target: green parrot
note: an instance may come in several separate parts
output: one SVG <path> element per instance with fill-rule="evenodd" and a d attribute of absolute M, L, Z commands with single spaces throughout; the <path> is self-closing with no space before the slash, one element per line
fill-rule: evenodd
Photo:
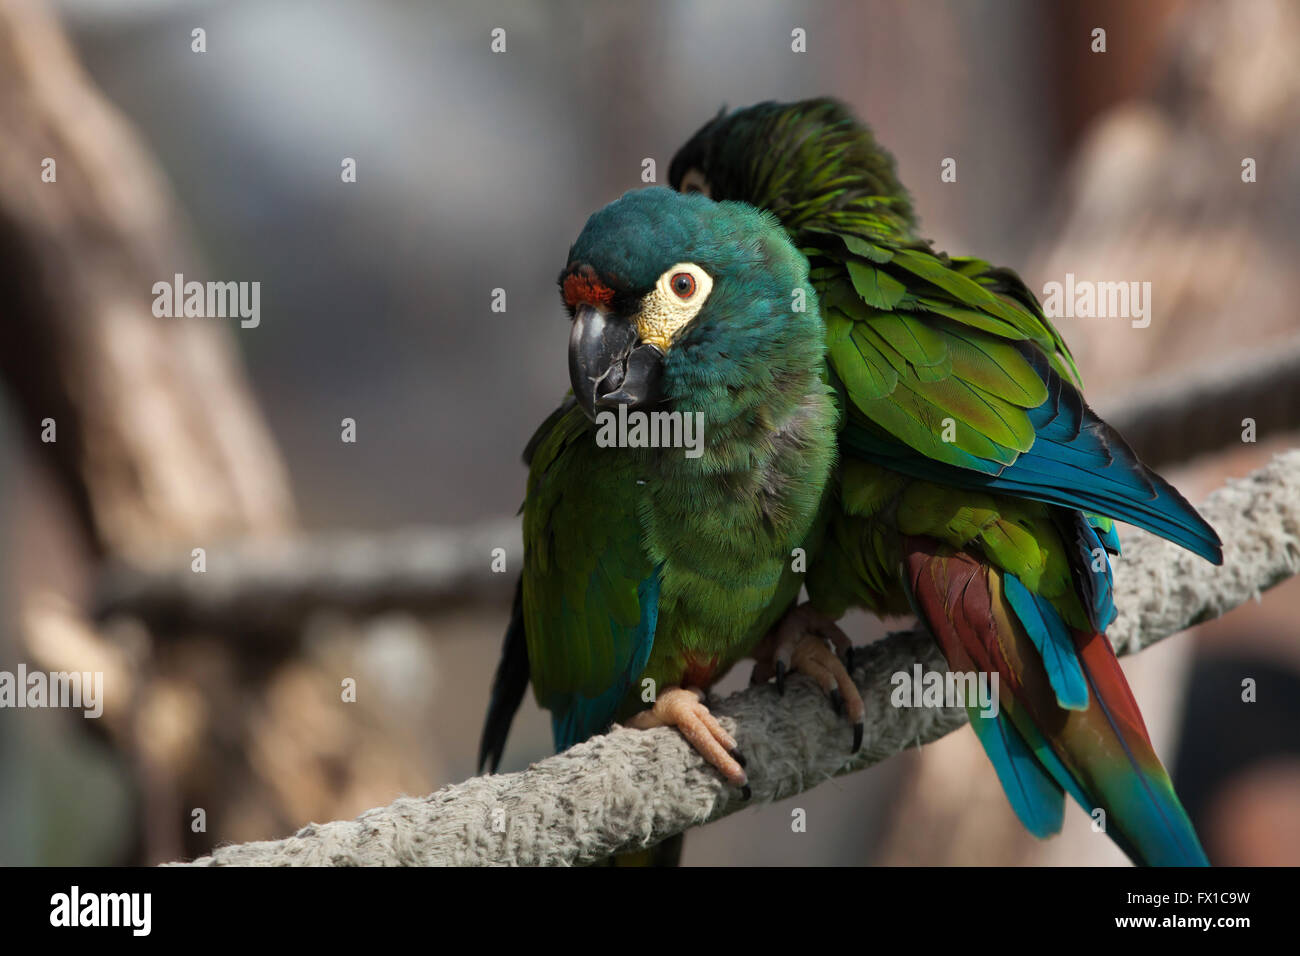
<path fill-rule="evenodd" d="M 524 562 L 480 746 L 480 768 L 499 764 L 510 722 L 530 679 L 539 705 L 550 711 L 556 750 L 567 748 L 621 721 L 635 727 L 676 726 L 705 758 L 748 795 L 743 755 L 706 707 L 703 693 L 763 638 L 796 600 L 804 579 L 791 555 L 816 537 L 835 451 L 838 412 L 825 376 L 825 333 L 806 263 L 773 216 L 741 203 L 721 203 L 659 187 L 632 192 L 590 216 L 559 279 L 563 303 L 571 318 L 568 362 L 573 393 L 539 428 L 524 451 L 529 474 L 523 512 Z"/>
<path fill-rule="evenodd" d="M 773 631 L 775 646 L 757 676 L 798 668 L 799 643 L 835 635 L 834 621 L 853 606 L 888 615 L 914 612 L 936 639 L 953 671 L 996 677 L 997 713 L 983 716 L 969 692 L 964 698 L 974 728 L 1021 822 L 1040 838 L 1060 830 L 1065 792 L 1105 823 L 1107 833 L 1136 863 L 1204 865 L 1205 855 L 1159 759 L 1104 631 L 1115 617 L 1109 557 L 1120 548 L 1111 519 L 1124 520 L 1166 538 L 1218 565 L 1223 560 L 1218 536 L 1174 488 L 1143 465 L 1117 432 L 1097 417 L 1081 398 L 1079 375 L 1065 343 L 1017 275 L 977 259 L 944 255 L 918 236 L 910 198 L 896 176 L 894 161 L 842 104 L 826 98 L 790 104 L 766 103 L 713 118 L 674 156 L 669 177 L 672 187 L 773 212 L 807 259 L 826 325 L 829 379 L 842 412 L 828 526 L 809 554 L 808 603 L 792 610 Z M 847 705 L 860 713 L 856 691 Z"/>

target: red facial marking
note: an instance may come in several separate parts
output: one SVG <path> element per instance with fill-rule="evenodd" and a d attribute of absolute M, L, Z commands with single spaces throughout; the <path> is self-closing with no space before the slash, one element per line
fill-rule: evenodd
<path fill-rule="evenodd" d="M 562 292 L 565 303 L 572 308 L 582 304 L 597 306 L 608 304 L 614 296 L 614 291 L 594 276 L 574 273 L 567 276 L 563 281 Z"/>

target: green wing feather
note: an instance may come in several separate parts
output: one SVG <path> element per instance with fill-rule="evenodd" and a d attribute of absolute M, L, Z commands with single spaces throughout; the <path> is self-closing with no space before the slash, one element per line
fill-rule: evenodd
<path fill-rule="evenodd" d="M 653 563 L 642 549 L 636 476 L 626 455 L 597 447 L 586 417 L 571 402 L 546 421 L 530 445 L 531 461 L 523 525 L 525 549 L 523 609 L 532 682 L 539 705 L 552 711 L 557 746 L 561 749 L 602 730 L 613 718 L 627 690 L 644 666 L 653 642 L 657 606 L 657 574 Z"/>
<path fill-rule="evenodd" d="M 1060 375 L 1077 382 L 1077 371 L 1066 346 L 1025 287 L 1013 275 L 975 259 L 952 259 L 915 240 L 874 235 L 869 239 L 817 228 L 804 233 L 818 245 L 803 248 L 813 265 L 813 283 L 827 308 L 831 368 L 846 388 L 850 427 L 875 427 L 933 459 L 961 467 L 993 472 L 1033 446 L 1035 432 L 1026 413 L 1048 398 L 1045 384 L 1015 343 L 1031 342 L 1047 354 Z"/>

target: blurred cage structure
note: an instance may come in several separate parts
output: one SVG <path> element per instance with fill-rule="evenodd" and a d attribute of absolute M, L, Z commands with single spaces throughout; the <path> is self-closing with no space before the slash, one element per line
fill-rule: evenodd
<path fill-rule="evenodd" d="M 58 710 L 0 710 L 0 864 L 142 864 L 201 857 L 218 845 L 275 838 L 468 779 L 519 554 L 520 448 L 565 387 L 564 328 L 553 278 L 588 213 L 641 181 L 646 157 L 663 173 L 676 146 L 721 105 L 830 94 L 849 102 L 891 148 L 936 244 L 1015 267 L 1036 290 L 1069 274 L 1151 281 L 1151 325 L 1062 318 L 1094 404 L 1195 502 L 1296 446 L 1300 423 L 1300 56 L 1300 9 L 1285 0 L 1038 3 L 594 3 L 120 2 L 0 0 L 0 519 L 0 667 L 103 672 L 103 717 Z M 1300 863 L 1299 590 L 1295 580 L 1124 663 L 1139 701 L 1215 863 Z M 1040 844 L 1021 832 L 971 734 L 960 730 L 859 773 L 691 831 L 686 864 L 1115 864 L 1123 858 L 1073 813 L 1062 836 Z M 176 275 L 261 282 L 261 321 L 156 318 L 152 288 Z M 545 717 L 529 702 L 517 722 L 504 769 L 519 770 L 551 753 Z M 857 617 L 849 630 L 862 643 L 907 625 Z M 1242 678 L 1258 681 L 1258 703 L 1239 707 Z M 807 30 L 809 52 L 790 51 L 791 28 Z M 803 834 L 788 825 L 795 804 L 813 821 Z M 940 181 L 943 158 L 957 157 L 958 182 Z M 489 49 L 494 28 L 506 30 L 506 53 Z M 506 312 L 490 309 L 494 288 L 507 291 Z M 495 548 L 512 573 L 491 572 Z"/>

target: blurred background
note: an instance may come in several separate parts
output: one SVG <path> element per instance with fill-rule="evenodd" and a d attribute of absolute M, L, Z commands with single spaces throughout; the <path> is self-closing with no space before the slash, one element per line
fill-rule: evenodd
<path fill-rule="evenodd" d="M 721 106 L 831 94 L 849 102 L 895 153 L 928 235 L 941 248 L 1017 268 L 1034 290 L 1065 277 L 1152 282 L 1152 322 L 1060 318 L 1099 412 L 1121 411 L 1132 394 L 1185 372 L 1293 349 L 1300 335 L 1300 5 L 1282 0 L 895 2 L 363 2 L 359 0 L 0 0 L 0 669 L 103 670 L 108 687 L 102 720 L 63 710 L 0 710 L 0 864 L 144 864 L 200 855 L 219 842 L 272 838 L 469 777 L 518 561 L 523 444 L 567 388 L 565 318 L 553 283 L 588 213 L 641 183 L 644 158 L 664 177 L 675 149 Z M 1153 733 L 1215 863 L 1300 864 L 1300 581 L 1289 581 L 1261 600 L 1124 662 Z M 1073 809 L 1064 836 L 1040 845 L 1021 832 L 968 728 L 937 743 L 773 806 L 756 807 L 689 834 L 686 864 L 1122 863 L 1124 858 Z M 1191 462 L 1174 434 L 1158 460 L 1191 501 L 1300 441 L 1292 401 L 1226 410 L 1229 425 Z M 152 316 L 153 282 L 185 279 L 261 282 L 261 322 Z M 529 698 L 514 727 L 503 770 L 517 770 L 550 753 L 549 724 Z M 863 616 L 849 623 L 859 641 L 886 630 Z M 794 806 L 807 810 L 807 833 L 790 832 Z M 493 548 L 505 549 L 507 574 L 490 572 Z M 793 29 L 806 30 L 807 53 L 791 52 Z M 1242 418 L 1257 420 L 1257 441 L 1242 441 Z M 957 182 L 940 181 L 944 159 L 956 159 Z M 340 701 L 344 679 L 356 680 L 356 702 Z M 1245 678 L 1257 682 L 1258 701 L 1241 701 Z M 1258 181 L 1242 182 L 1243 159 L 1254 159 Z M 201 547 L 208 571 L 190 570 Z"/>

